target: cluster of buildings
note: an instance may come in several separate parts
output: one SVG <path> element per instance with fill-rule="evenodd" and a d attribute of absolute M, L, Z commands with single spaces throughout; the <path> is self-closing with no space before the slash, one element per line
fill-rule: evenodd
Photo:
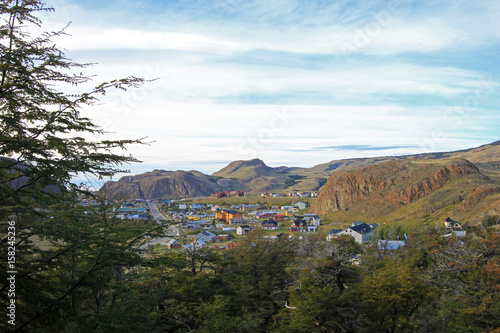
<path fill-rule="evenodd" d="M 220 192 L 212 193 L 211 196 L 219 198 L 226 197 L 240 197 L 244 196 L 244 192 L 242 191 L 222 191 Z"/>
<path fill-rule="evenodd" d="M 281 193 L 267 192 L 265 193 L 261 193 L 262 198 L 263 197 L 294 197 L 307 198 L 311 197 L 311 198 L 319 196 L 319 192 L 297 192 Z"/>
<path fill-rule="evenodd" d="M 122 219 L 146 220 L 153 218 L 149 213 L 148 207 L 146 201 L 142 199 L 133 199 L 122 203 L 121 206 L 117 209 L 117 213 L 116 217 Z"/>
<path fill-rule="evenodd" d="M 179 208 L 186 209 L 181 211 L 171 211 L 171 218 L 179 222 L 179 226 L 187 229 L 200 231 L 190 239 L 191 243 L 185 246 L 186 248 L 197 249 L 209 246 L 227 249 L 236 247 L 238 243 L 228 243 L 235 234 L 239 236 L 247 235 L 256 229 L 261 229 L 271 231 L 283 230 L 283 224 L 289 225 L 289 233 L 306 233 L 317 232 L 322 220 L 315 214 L 300 214 L 308 205 L 300 201 L 287 206 L 275 207 L 270 210 L 257 210 L 261 205 L 235 205 L 228 209 L 214 205 L 190 204 L 179 203 Z M 352 236 L 357 243 L 362 244 L 372 240 L 374 230 L 380 225 L 376 223 L 370 224 L 362 222 L 355 222 L 346 229 L 331 229 L 325 240 L 330 241 L 343 235 Z M 149 216 L 146 201 L 138 199 L 124 202 L 117 211 L 124 218 L 139 218 Z M 444 223 L 447 233 L 441 237 L 465 237 L 466 233 L 460 223 L 447 217 Z M 379 240 L 377 244 L 380 250 L 395 250 L 406 245 L 406 234 L 404 240 Z M 185 247 L 173 239 L 163 240 L 161 244 L 171 249 Z M 281 237 L 294 238 L 290 235 L 282 232 L 279 234 L 268 238 L 277 239 Z"/>

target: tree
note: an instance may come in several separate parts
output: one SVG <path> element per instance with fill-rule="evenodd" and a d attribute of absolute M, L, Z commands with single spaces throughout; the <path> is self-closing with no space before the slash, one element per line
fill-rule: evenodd
<path fill-rule="evenodd" d="M 65 34 L 65 30 L 54 32 L 43 32 L 38 36 L 32 36 L 28 30 L 40 28 L 42 23 L 36 14 L 42 11 L 54 11 L 39 0 L 14 0 L 0 2 L 0 15 L 2 22 L 0 29 L 0 179 L 0 204 L 11 204 L 27 203 L 27 198 L 40 198 L 76 187 L 70 180 L 77 174 L 87 174 L 99 177 L 110 176 L 121 170 L 117 167 L 123 163 L 138 162 L 134 157 L 113 153 L 111 149 L 118 148 L 124 149 L 130 143 L 141 143 L 141 140 L 91 141 L 83 139 L 83 134 L 104 134 L 103 130 L 96 125 L 89 119 L 80 115 L 81 107 L 96 104 L 99 95 L 104 95 L 108 89 L 124 89 L 142 84 L 145 80 L 140 78 L 130 77 L 103 83 L 88 92 L 70 95 L 54 88 L 60 85 L 78 86 L 91 80 L 90 76 L 84 75 L 81 71 L 90 65 L 73 62 L 54 43 L 55 38 Z M 54 191 L 46 190 L 51 187 Z"/>
<path fill-rule="evenodd" d="M 374 268 L 367 271 L 360 285 L 359 291 L 360 308 L 364 312 L 364 316 L 370 331 L 375 332 L 403 332 L 410 331 L 416 327 L 416 315 L 419 308 L 431 300 L 434 295 L 431 288 L 422 281 L 419 270 L 401 260 L 394 261 L 388 257 L 384 257 Z"/>
<path fill-rule="evenodd" d="M 428 279 L 439 291 L 439 297 L 438 301 L 440 310 L 439 317 L 446 319 L 446 332 L 492 332 L 500 326 L 500 297 L 498 291 L 500 287 L 500 234 L 491 232 L 473 235 L 469 234 L 465 239 L 445 238 L 435 246 L 431 254 L 434 263 L 428 272 Z"/>
<path fill-rule="evenodd" d="M 305 236 L 296 246 L 296 265 L 288 270 L 297 280 L 289 287 L 288 298 L 289 306 L 274 317 L 272 332 L 352 332 L 360 328 L 356 312 L 353 307 L 352 291 L 358 282 L 359 270 L 356 266 L 356 259 L 361 251 L 360 247 L 351 236 L 342 237 L 335 239 L 331 242 L 326 242 L 321 238 L 313 236 Z"/>
<path fill-rule="evenodd" d="M 71 206 L 66 200 L 58 207 L 53 207 L 44 214 L 31 217 L 30 228 L 23 229 L 18 235 L 18 243 L 16 247 L 16 297 L 17 311 L 15 331 L 19 332 L 37 329 L 42 332 L 49 327 L 61 332 L 69 325 L 85 332 L 106 331 L 127 330 L 147 324 L 147 319 L 144 315 L 147 311 L 146 298 L 135 292 L 137 288 L 136 284 L 141 278 L 135 268 L 143 265 L 138 249 L 144 241 L 143 233 L 148 226 L 138 225 L 134 227 L 105 219 L 97 213 L 89 213 L 89 208 L 78 205 Z M 2 305 L 7 299 L 5 285 L 2 289 Z M 7 277 L 3 271 L 0 278 L 5 281 Z"/>
<path fill-rule="evenodd" d="M 92 79 L 82 73 L 89 65 L 73 62 L 54 44 L 54 40 L 65 33 L 64 29 L 56 32 L 41 32 L 42 23 L 36 14 L 54 11 L 39 0 L 2 0 L 0 6 L 0 220 L 2 227 L 10 223 L 15 225 L 15 237 L 13 241 L 2 231 L 0 242 L 3 251 L 2 258 L 7 258 L 7 252 L 16 252 L 16 298 L 8 297 L 7 275 L 4 262 L 0 271 L 0 302 L 3 308 L 12 299 L 16 300 L 18 318 L 14 329 L 21 331 L 54 329 L 60 331 L 76 325 L 81 331 L 109 331 L 138 329 L 148 318 L 134 315 L 144 299 L 140 288 L 130 287 L 134 270 L 141 262 L 138 250 L 147 227 L 142 225 L 128 226 L 120 224 L 111 217 L 105 201 L 93 207 L 78 206 L 79 194 L 92 195 L 87 190 L 71 183 L 72 178 L 78 174 L 100 177 L 110 176 L 121 170 L 120 165 L 138 161 L 131 156 L 116 154 L 114 149 L 125 149 L 128 144 L 143 143 L 142 140 L 90 141 L 83 138 L 87 134 L 105 134 L 102 129 L 80 114 L 82 108 L 97 103 L 98 97 L 111 89 L 125 89 L 141 85 L 146 80 L 130 77 L 103 83 L 87 92 L 69 95 L 57 87 L 79 87 Z M 3 317 L 1 326 L 8 322 Z"/>
<path fill-rule="evenodd" d="M 246 237 L 232 253 L 232 265 L 226 268 L 226 272 L 223 277 L 235 293 L 232 305 L 235 309 L 239 309 L 239 313 L 235 314 L 239 317 L 238 331 L 249 332 L 264 332 L 271 319 L 279 310 L 285 306 L 287 292 L 286 288 L 292 282 L 287 270 L 293 259 L 293 250 L 291 242 L 287 239 L 272 240 L 265 238 L 265 232 L 261 230 L 254 230 Z"/>

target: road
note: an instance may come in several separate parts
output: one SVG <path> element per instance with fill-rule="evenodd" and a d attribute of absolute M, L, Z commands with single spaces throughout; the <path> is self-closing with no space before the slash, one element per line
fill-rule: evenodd
<path fill-rule="evenodd" d="M 154 202 L 150 201 L 148 204 L 150 211 L 151 214 L 158 224 L 162 224 L 161 221 L 167 221 L 167 219 L 161 214 L 156 205 Z M 180 235 L 179 231 L 176 227 L 172 225 L 167 225 L 169 226 L 165 226 L 165 236 L 173 237 L 174 236 L 178 236 Z"/>
<path fill-rule="evenodd" d="M 165 220 L 167 219 L 160 213 L 155 203 L 150 201 L 148 204 L 150 211 L 151 214 L 156 221 Z"/>

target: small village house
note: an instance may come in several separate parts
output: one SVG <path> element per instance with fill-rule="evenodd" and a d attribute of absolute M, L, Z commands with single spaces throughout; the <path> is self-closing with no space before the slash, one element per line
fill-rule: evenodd
<path fill-rule="evenodd" d="M 375 225 L 371 225 L 361 222 L 354 222 L 351 226 L 339 232 L 332 233 L 332 230 L 329 235 L 331 240 L 335 237 L 343 235 L 348 235 L 354 238 L 357 243 L 361 244 L 368 241 L 372 239 L 373 231 Z"/>
<path fill-rule="evenodd" d="M 266 220 L 261 223 L 261 228 L 265 230 L 277 230 L 279 226 L 279 225 L 274 219 L 270 218 L 271 219 Z"/>
<path fill-rule="evenodd" d="M 217 240 L 217 235 L 214 234 L 208 231 L 202 231 L 195 236 L 195 240 L 200 240 L 204 242 L 205 243 L 209 243 L 213 242 Z"/>
<path fill-rule="evenodd" d="M 237 235 L 246 235 L 251 232 L 254 228 L 247 225 L 241 225 L 236 228 L 236 231 Z"/>

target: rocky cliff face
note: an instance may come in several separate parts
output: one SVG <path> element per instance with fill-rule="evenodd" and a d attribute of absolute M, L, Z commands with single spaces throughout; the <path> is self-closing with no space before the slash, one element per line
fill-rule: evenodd
<path fill-rule="evenodd" d="M 208 196 L 212 193 L 220 191 L 220 187 L 207 176 L 200 173 L 196 173 L 183 171 L 171 171 L 155 170 L 155 171 L 135 176 L 129 176 L 123 177 L 118 181 L 109 181 L 103 185 L 99 192 L 110 198 L 117 198 L 121 199 L 136 198 L 148 199 Z"/>
<path fill-rule="evenodd" d="M 353 209 L 361 213 L 373 216 L 386 214 L 392 210 L 411 203 L 439 189 L 448 181 L 464 177 L 468 175 L 476 175 L 481 177 L 479 170 L 475 165 L 464 159 L 450 159 L 452 160 L 428 161 L 394 161 L 382 163 L 350 171 L 342 171 L 331 176 L 323 188 L 321 194 L 311 207 L 311 211 L 317 214 L 326 214 L 341 210 Z"/>

